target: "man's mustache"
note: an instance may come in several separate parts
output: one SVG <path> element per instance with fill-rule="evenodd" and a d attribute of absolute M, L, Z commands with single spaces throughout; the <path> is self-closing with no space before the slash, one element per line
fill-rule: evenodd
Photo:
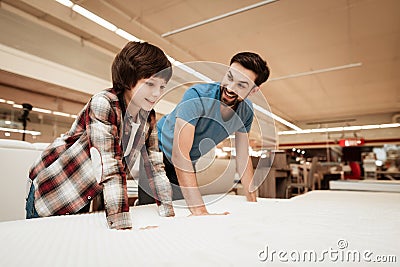
<path fill-rule="evenodd" d="M 233 94 L 237 99 L 238 97 L 238 96 L 235 92 L 231 91 L 229 91 L 228 94 L 231 95 Z M 227 92 L 228 90 L 228 88 L 224 86 L 221 86 L 221 88 L 223 92 Z"/>

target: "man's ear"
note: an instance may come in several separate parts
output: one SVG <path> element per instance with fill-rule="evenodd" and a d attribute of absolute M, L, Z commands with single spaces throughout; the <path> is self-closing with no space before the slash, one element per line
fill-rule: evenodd
<path fill-rule="evenodd" d="M 252 88 L 249 94 L 249 96 L 250 96 L 259 91 L 260 89 L 260 87 L 258 86 L 254 86 L 253 89 Z"/>

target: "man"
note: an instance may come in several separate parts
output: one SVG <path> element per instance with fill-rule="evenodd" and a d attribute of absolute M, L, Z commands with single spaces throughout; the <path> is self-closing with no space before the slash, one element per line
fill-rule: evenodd
<path fill-rule="evenodd" d="M 266 62 L 257 54 L 249 52 L 243 52 L 235 55 L 230 62 L 230 66 L 221 83 L 197 84 L 189 88 L 185 93 L 182 100 L 170 114 L 164 116 L 157 124 L 160 148 L 164 154 L 165 171 L 173 187 L 173 199 L 179 199 L 184 197 L 192 215 L 209 215 L 198 188 L 194 165 L 198 159 L 230 135 L 235 133 L 236 160 L 236 168 L 245 189 L 245 194 L 248 201 L 256 201 L 255 192 L 250 192 L 250 185 L 253 175 L 253 167 L 248 152 L 249 143 L 248 136 L 254 115 L 251 101 L 245 98 L 259 90 L 259 86 L 267 80 L 270 72 Z"/>

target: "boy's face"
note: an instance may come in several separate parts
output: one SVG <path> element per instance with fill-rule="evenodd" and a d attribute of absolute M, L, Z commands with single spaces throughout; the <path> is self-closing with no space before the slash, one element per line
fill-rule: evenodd
<path fill-rule="evenodd" d="M 220 100 L 228 106 L 232 106 L 244 100 L 248 96 L 253 93 L 257 91 L 258 89 L 254 82 L 256 78 L 256 74 L 251 70 L 247 69 L 240 64 L 234 61 L 223 78 L 221 82 L 221 96 Z"/>
<path fill-rule="evenodd" d="M 167 83 L 163 78 L 151 77 L 147 79 L 140 79 L 134 87 L 130 90 L 125 91 L 125 98 L 131 107 L 131 108 L 139 110 L 140 108 L 147 111 L 150 111 L 163 93 Z"/>

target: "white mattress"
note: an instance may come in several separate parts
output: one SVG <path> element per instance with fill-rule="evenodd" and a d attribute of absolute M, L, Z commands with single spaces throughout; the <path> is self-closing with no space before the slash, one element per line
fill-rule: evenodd
<path fill-rule="evenodd" d="M 305 266 L 311 263 L 307 260 L 297 263 L 290 261 L 285 263 L 275 257 L 272 261 L 270 257 L 264 262 L 260 261 L 260 253 L 268 247 L 269 251 L 303 252 L 313 250 L 320 255 L 325 250 L 334 249 L 338 250 L 338 241 L 341 245 L 347 242 L 348 247 L 339 251 L 356 250 L 362 252 L 368 250 L 374 255 L 395 255 L 400 262 L 400 194 L 390 193 L 331 191 L 314 191 L 289 200 L 261 199 L 256 203 L 246 202 L 244 197 L 229 195 L 207 206 L 210 212 L 230 211 L 230 215 L 220 216 L 188 217 L 188 209 L 176 208 L 176 218 L 161 218 L 157 214 L 155 205 L 132 207 L 131 210 L 134 226 L 133 230 L 120 231 L 107 229 L 104 213 L 53 217 L 0 223 L 0 266 L 185 266 L 275 266 L 286 265 Z M 312 264 L 337 266 L 339 262 L 333 262 L 326 258 L 321 262 Z M 139 227 L 158 225 L 156 229 L 139 230 Z M 363 266 L 363 264 L 343 262 L 342 266 L 356 265 Z M 369 263 L 368 266 L 383 266 L 378 263 Z M 206 202 L 215 197 L 206 196 Z M 261 259 L 266 255 L 261 253 Z"/>
<path fill-rule="evenodd" d="M 334 180 L 329 182 L 330 190 L 344 190 L 365 191 L 388 192 L 395 192 L 400 193 L 400 181 L 384 180 L 368 180 L 348 181 L 338 180 Z"/>

